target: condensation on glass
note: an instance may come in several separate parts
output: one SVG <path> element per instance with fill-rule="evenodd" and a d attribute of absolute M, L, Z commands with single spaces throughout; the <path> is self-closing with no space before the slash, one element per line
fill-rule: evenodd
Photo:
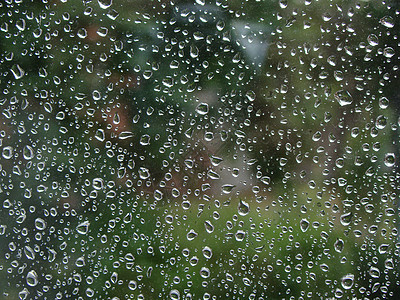
<path fill-rule="evenodd" d="M 392 299 L 399 295 L 399 111 L 399 5 L 397 1 L 237 0 L 159 0 L 3 0 L 0 5 L 0 299 L 270 299 L 341 298 Z"/>

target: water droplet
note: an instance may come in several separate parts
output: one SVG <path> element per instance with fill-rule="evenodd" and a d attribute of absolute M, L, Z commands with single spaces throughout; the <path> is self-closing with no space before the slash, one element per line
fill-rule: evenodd
<path fill-rule="evenodd" d="M 212 233 L 214 231 L 214 227 L 212 223 L 208 220 L 207 219 L 204 223 L 205 227 L 207 233 Z"/>
<path fill-rule="evenodd" d="M 13 74 L 15 78 L 15 79 L 19 79 L 23 77 L 25 75 L 25 71 L 17 64 L 16 64 L 12 66 L 11 71 Z"/>
<path fill-rule="evenodd" d="M 207 173 L 207 176 L 211 179 L 216 180 L 220 178 L 220 175 L 214 171 L 213 170 L 209 170 Z"/>
<path fill-rule="evenodd" d="M 351 289 L 352 285 L 353 287 L 354 281 L 354 275 L 352 274 L 348 274 L 346 275 L 342 278 L 341 283 L 342 287 L 347 290 L 347 289 Z"/>
<path fill-rule="evenodd" d="M 343 226 L 347 226 L 351 223 L 352 217 L 352 213 L 350 212 L 351 213 L 347 213 L 340 216 L 340 221 Z"/>
<path fill-rule="evenodd" d="M 235 237 L 236 241 L 240 241 L 239 242 L 243 241 L 246 235 L 246 234 L 243 230 L 239 230 L 235 233 Z"/>
<path fill-rule="evenodd" d="M 187 238 L 190 242 L 191 241 L 197 237 L 198 235 L 192 228 L 187 234 Z"/>
<path fill-rule="evenodd" d="M 251 102 L 253 102 L 255 100 L 256 96 L 255 92 L 251 90 L 249 91 L 247 91 L 246 94 L 245 93 L 247 99 Z"/>
<path fill-rule="evenodd" d="M 80 28 L 77 33 L 77 36 L 82 39 L 86 38 L 87 36 L 87 30 L 84 28 Z"/>
<path fill-rule="evenodd" d="M 98 0 L 99 5 L 101 9 L 107 9 L 112 5 L 113 1 L 111 0 Z"/>
<path fill-rule="evenodd" d="M 302 232 L 306 232 L 308 230 L 309 226 L 309 221 L 305 219 L 302 219 L 300 222 L 300 228 Z"/>
<path fill-rule="evenodd" d="M 75 261 L 75 265 L 78 267 L 84 267 L 85 265 L 85 260 L 83 256 L 80 257 L 76 259 L 78 260 Z"/>
<path fill-rule="evenodd" d="M 145 134 L 141 136 L 140 140 L 140 144 L 144 146 L 147 145 L 151 144 L 150 143 L 151 137 L 147 134 Z"/>
<path fill-rule="evenodd" d="M 324 263 L 320 265 L 320 269 L 324 272 L 330 271 L 329 270 L 329 266 L 326 264 Z"/>
<path fill-rule="evenodd" d="M 390 16 L 386 16 L 380 19 L 380 23 L 384 26 L 388 28 L 393 28 L 395 23 L 394 19 Z"/>
<path fill-rule="evenodd" d="M 368 37 L 368 43 L 372 46 L 377 46 L 379 44 L 379 40 L 377 36 L 374 34 L 370 34 Z"/>
<path fill-rule="evenodd" d="M 270 177 L 266 176 L 262 176 L 264 177 L 261 177 L 260 181 L 266 185 L 269 185 L 271 180 Z"/>
<path fill-rule="evenodd" d="M 386 58 L 390 58 L 394 56 L 395 54 L 395 50 L 391 47 L 385 47 L 384 50 L 383 54 Z"/>
<path fill-rule="evenodd" d="M 226 184 L 222 186 L 221 189 L 224 194 L 228 194 L 231 193 L 235 186 L 235 185 L 230 184 Z"/>
<path fill-rule="evenodd" d="M 76 227 L 77 232 L 80 234 L 84 235 L 88 233 L 88 231 L 90 223 L 89 221 L 85 221 L 81 223 Z"/>
<path fill-rule="evenodd" d="M 154 196 L 155 200 L 159 201 L 162 200 L 163 197 L 163 193 L 159 190 L 155 190 L 154 192 Z"/>
<path fill-rule="evenodd" d="M 385 254 L 387 251 L 389 247 L 389 245 L 387 244 L 383 244 L 379 246 L 378 250 L 380 254 Z"/>
<path fill-rule="evenodd" d="M 23 157 L 27 160 L 31 160 L 34 156 L 34 151 L 32 147 L 28 145 L 26 145 L 23 149 Z"/>
<path fill-rule="evenodd" d="M 139 177 L 142 179 L 147 179 L 151 176 L 150 175 L 149 169 L 148 169 L 144 167 L 140 167 L 139 170 Z"/>
<path fill-rule="evenodd" d="M 209 111 L 209 107 L 207 103 L 200 103 L 196 108 L 196 112 L 201 115 L 206 115 L 208 112 Z"/>
<path fill-rule="evenodd" d="M 212 255 L 213 255 L 212 250 L 210 247 L 206 246 L 202 249 L 203 256 L 207 259 L 211 259 Z"/>
<path fill-rule="evenodd" d="M 203 278 L 208 278 L 210 276 L 210 272 L 209 268 L 203 267 L 202 267 L 200 271 L 200 276 Z"/>
<path fill-rule="evenodd" d="M 380 270 L 377 268 L 373 266 L 372 265 L 369 271 L 370 276 L 374 278 L 379 278 L 380 276 Z"/>
<path fill-rule="evenodd" d="M 34 260 L 35 259 L 35 255 L 34 251 L 31 247 L 26 245 L 24 248 L 24 253 L 26 257 L 30 260 Z"/>
<path fill-rule="evenodd" d="M 32 270 L 28 272 L 26 277 L 26 281 L 28 285 L 33 287 L 37 285 L 38 283 L 38 276 L 36 272 L 37 271 Z"/>
<path fill-rule="evenodd" d="M 122 140 L 123 140 L 134 137 L 134 133 L 130 131 L 124 131 L 119 134 L 119 139 Z"/>
<path fill-rule="evenodd" d="M 4 159 L 11 159 L 13 155 L 13 147 L 9 146 L 7 146 L 3 148 L 2 155 Z"/>
<path fill-rule="evenodd" d="M 212 165 L 214 166 L 218 166 L 223 160 L 222 158 L 215 156 L 211 156 L 210 159 Z"/>
<path fill-rule="evenodd" d="M 18 295 L 20 300 L 26 300 L 29 294 L 29 292 L 27 288 L 25 288 L 21 291 L 20 291 Z"/>
<path fill-rule="evenodd" d="M 238 206 L 238 211 L 239 215 L 244 216 L 248 214 L 250 209 L 249 206 L 249 204 L 244 201 L 240 200 Z"/>
<path fill-rule="evenodd" d="M 107 35 L 108 31 L 109 30 L 105 27 L 101 27 L 97 30 L 97 34 L 102 37 L 105 37 Z"/>
<path fill-rule="evenodd" d="M 338 103 L 342 106 L 350 105 L 353 101 L 353 99 L 351 95 L 348 91 L 342 90 L 340 90 L 336 92 L 334 96 Z"/>
<path fill-rule="evenodd" d="M 35 221 L 35 225 L 36 229 L 41 230 L 45 230 L 47 226 L 46 221 L 41 218 L 36 218 Z"/>
<path fill-rule="evenodd" d="M 94 178 L 92 182 L 92 187 L 96 190 L 102 190 L 104 186 L 104 182 L 102 178 Z"/>
<path fill-rule="evenodd" d="M 196 3 L 202 6 L 206 5 L 205 4 L 205 0 L 196 0 Z"/>
<path fill-rule="evenodd" d="M 394 269 L 394 263 L 392 258 L 389 258 L 385 260 L 385 268 L 388 269 Z"/>
<path fill-rule="evenodd" d="M 169 296 L 171 300 L 179 300 L 180 298 L 180 292 L 178 290 L 174 289 L 170 291 Z"/>
<path fill-rule="evenodd" d="M 105 133 L 103 129 L 98 129 L 95 134 L 95 137 L 98 141 L 103 142 L 105 139 Z"/>
<path fill-rule="evenodd" d="M 334 248 L 336 252 L 341 253 L 343 250 L 344 246 L 344 242 L 343 240 L 338 238 L 334 244 Z"/>

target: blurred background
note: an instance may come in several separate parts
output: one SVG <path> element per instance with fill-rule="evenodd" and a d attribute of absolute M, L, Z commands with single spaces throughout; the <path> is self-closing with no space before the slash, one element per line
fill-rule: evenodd
<path fill-rule="evenodd" d="M 392 298 L 399 294 L 398 186 L 399 100 L 398 77 L 399 55 L 398 27 L 399 5 L 394 1 L 274 1 L 234 1 L 49 0 L 35 1 L 7 0 L 0 4 L 0 108 L 0 241 L 0 290 L 4 299 L 145 299 L 168 298 L 172 299 L 381 298 Z"/>

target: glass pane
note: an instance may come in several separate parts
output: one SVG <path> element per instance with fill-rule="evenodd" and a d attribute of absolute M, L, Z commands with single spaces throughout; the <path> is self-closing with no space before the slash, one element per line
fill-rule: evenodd
<path fill-rule="evenodd" d="M 399 5 L 397 1 L 239 0 L 154 1 L 148 0 L 5 0 L 0 3 L 0 89 L 0 290 L 2 299 L 161 299 L 393 298 L 399 294 L 399 248 L 398 232 L 399 166 Z"/>

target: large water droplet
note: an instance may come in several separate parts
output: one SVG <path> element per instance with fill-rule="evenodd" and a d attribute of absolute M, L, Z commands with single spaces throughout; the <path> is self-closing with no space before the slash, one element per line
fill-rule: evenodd
<path fill-rule="evenodd" d="M 248 214 L 250 209 L 249 206 L 249 204 L 242 200 L 240 200 L 238 206 L 238 211 L 239 215 L 244 216 Z"/>
<path fill-rule="evenodd" d="M 214 227 L 212 223 L 208 220 L 206 220 L 204 224 L 205 226 L 206 232 L 208 233 L 212 233 L 214 231 Z"/>
<path fill-rule="evenodd" d="M 374 278 L 379 278 L 380 276 L 380 270 L 377 268 L 373 266 L 372 265 L 369 271 L 370 276 Z"/>
<path fill-rule="evenodd" d="M 26 277 L 26 281 L 29 286 L 33 286 L 32 287 L 37 285 L 38 283 L 38 276 L 36 272 L 37 271 L 32 270 L 30 271 L 29 271 Z"/>
<path fill-rule="evenodd" d="M 36 229 L 40 230 L 44 230 L 47 226 L 46 221 L 41 218 L 36 218 L 35 223 L 35 225 Z"/>
<path fill-rule="evenodd" d="M 98 0 L 99 5 L 101 9 L 107 9 L 111 6 L 113 1 L 111 0 Z"/>
<path fill-rule="evenodd" d="M 80 234 L 87 234 L 89 227 L 90 223 L 89 221 L 85 221 L 81 223 L 76 227 L 77 232 Z"/>
<path fill-rule="evenodd" d="M 15 78 L 15 79 L 19 79 L 23 77 L 25 75 L 25 71 L 17 64 L 16 64 L 12 66 L 11 71 L 13 74 Z"/>
<path fill-rule="evenodd" d="M 207 103 L 200 103 L 196 108 L 196 112 L 201 115 L 206 115 L 208 112 L 209 111 L 209 107 Z"/>
<path fill-rule="evenodd" d="M 350 105 L 353 101 L 353 99 L 351 95 L 348 91 L 342 90 L 340 90 L 336 92 L 334 96 L 338 103 L 342 106 Z"/>
<path fill-rule="evenodd" d="M 347 213 L 340 216 L 340 221 L 342 225 L 347 226 L 351 223 L 352 217 L 352 213 L 350 212 L 351 213 Z"/>
<path fill-rule="evenodd" d="M 306 232 L 308 230 L 309 226 L 309 221 L 305 219 L 302 219 L 300 222 L 300 228 L 302 232 Z"/>
<path fill-rule="evenodd" d="M 190 242 L 191 241 L 197 237 L 198 235 L 192 228 L 187 234 L 187 238 Z"/>
<path fill-rule="evenodd" d="M 13 155 L 13 147 L 9 146 L 7 146 L 3 148 L 2 155 L 4 159 L 11 159 Z"/>
<path fill-rule="evenodd" d="M 213 255 L 212 250 L 210 247 L 206 246 L 202 249 L 203 256 L 207 259 L 210 259 L 212 256 Z"/>
<path fill-rule="evenodd" d="M 338 238 L 334 244 L 334 247 L 335 251 L 341 253 L 343 250 L 344 246 L 344 242 L 343 240 Z"/>
<path fill-rule="evenodd" d="M 393 28 L 395 23 L 394 19 L 390 16 L 386 16 L 380 19 L 380 23 L 384 26 L 388 28 Z"/>
<path fill-rule="evenodd" d="M 243 241 L 246 235 L 246 234 L 243 230 L 239 230 L 235 233 L 235 237 L 236 241 L 240 241 L 239 242 Z"/>
<path fill-rule="evenodd" d="M 349 289 L 353 286 L 354 282 L 354 275 L 352 274 L 348 274 L 344 276 L 341 281 L 341 284 L 344 289 Z"/>
<path fill-rule="evenodd" d="M 231 193 L 235 186 L 235 185 L 230 184 L 226 184 L 222 186 L 221 189 L 224 194 L 228 194 Z"/>

